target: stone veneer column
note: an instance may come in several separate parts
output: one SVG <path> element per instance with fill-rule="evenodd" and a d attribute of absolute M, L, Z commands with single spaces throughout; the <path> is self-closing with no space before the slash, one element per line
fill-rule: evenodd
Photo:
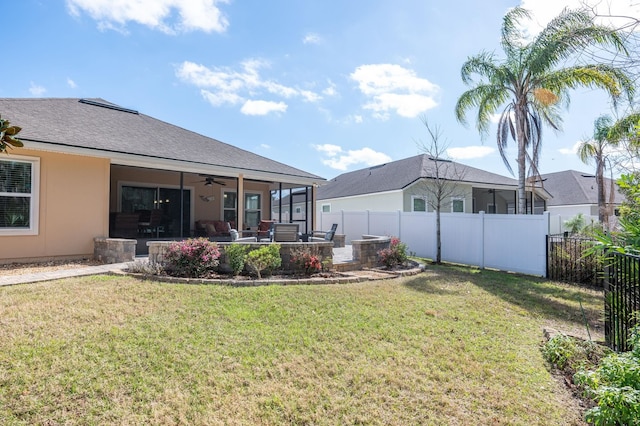
<path fill-rule="evenodd" d="M 106 264 L 132 262 L 135 258 L 135 253 L 137 241 L 138 240 L 132 239 L 110 238 L 98 237 L 94 239 L 94 258 L 99 261 Z"/>

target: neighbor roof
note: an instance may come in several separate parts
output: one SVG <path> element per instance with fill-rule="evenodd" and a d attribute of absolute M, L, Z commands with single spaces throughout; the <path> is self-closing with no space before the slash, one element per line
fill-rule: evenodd
<path fill-rule="evenodd" d="M 547 206 L 598 204 L 596 179 L 594 175 L 573 170 L 565 171 L 541 175 L 543 186 L 553 197 L 547 200 Z M 623 195 L 618 192 L 618 188 L 614 182 L 615 193 L 614 204 L 620 204 L 624 199 Z M 605 190 L 607 194 L 606 201 L 609 202 L 609 191 L 611 187 L 611 179 L 605 178 Z"/>
<path fill-rule="evenodd" d="M 416 156 L 342 174 L 330 180 L 328 184 L 318 188 L 317 199 L 329 199 L 396 190 L 400 190 L 422 178 L 430 178 L 434 176 L 436 161 L 431 157 L 425 154 Z M 454 162 L 448 162 L 455 167 L 443 167 L 439 170 L 448 170 L 448 175 L 443 178 L 455 180 L 461 180 L 467 183 L 508 186 L 517 189 L 517 180 Z"/>
<path fill-rule="evenodd" d="M 43 98 L 9 99 L 0 99 L 0 114 L 14 125 L 22 127 L 20 138 L 25 144 L 25 148 L 36 145 L 40 149 L 68 152 L 69 147 L 92 151 L 108 157 L 133 160 L 157 161 L 162 164 L 173 161 L 181 162 L 182 166 L 191 166 L 198 170 L 211 168 L 229 172 L 234 169 L 249 176 L 260 174 L 286 176 L 304 181 L 323 183 L 323 178 L 284 164 L 182 128 L 98 98 L 90 99 L 64 98 Z"/>

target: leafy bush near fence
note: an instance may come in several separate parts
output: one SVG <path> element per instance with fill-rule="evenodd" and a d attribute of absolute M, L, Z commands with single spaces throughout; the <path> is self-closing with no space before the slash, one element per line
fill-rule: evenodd
<path fill-rule="evenodd" d="M 548 266 L 549 270 L 549 278 L 572 283 L 583 284 L 594 286 L 601 285 L 601 276 L 603 269 L 603 257 L 590 251 L 595 241 L 582 238 L 569 237 L 565 238 L 552 239 L 549 246 Z"/>
<path fill-rule="evenodd" d="M 407 248 L 406 244 L 401 242 L 399 238 L 393 236 L 391 239 L 389 248 L 382 249 L 377 252 L 378 258 L 380 263 L 389 269 L 402 265 L 408 260 Z"/>
<path fill-rule="evenodd" d="M 239 275 L 244 269 L 249 246 L 241 244 L 233 243 L 225 247 L 225 255 L 228 263 L 234 276 Z"/>
<path fill-rule="evenodd" d="M 263 273 L 269 274 L 270 273 L 281 265 L 282 260 L 280 256 L 280 244 L 270 244 L 251 251 L 247 254 L 245 262 L 250 272 L 256 275 L 258 279 L 261 279 Z"/>
<path fill-rule="evenodd" d="M 210 273 L 215 271 L 219 263 L 220 252 L 216 243 L 202 238 L 171 242 L 164 255 L 163 266 L 166 273 L 173 276 L 193 278 L 204 278 Z"/>
<path fill-rule="evenodd" d="M 597 425 L 640 425 L 640 328 L 635 326 L 629 339 L 632 347 L 632 351 L 621 353 L 613 353 L 602 359 L 600 365 L 594 370 L 580 370 L 574 377 L 575 383 L 583 388 L 586 396 L 596 401 L 597 406 L 587 411 L 586 420 Z"/>

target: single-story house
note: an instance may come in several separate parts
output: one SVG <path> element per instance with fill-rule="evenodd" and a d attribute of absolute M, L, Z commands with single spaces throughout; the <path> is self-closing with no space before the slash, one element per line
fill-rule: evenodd
<path fill-rule="evenodd" d="M 342 174 L 332 179 L 325 185 L 318 188 L 316 207 L 317 212 L 355 211 L 359 210 L 380 211 L 433 211 L 434 199 L 434 183 L 437 176 L 446 183 L 448 195 L 443 201 L 442 211 L 453 212 L 476 213 L 483 211 L 487 213 L 514 214 L 517 208 L 517 180 L 447 160 L 437 160 L 426 154 L 411 157 Z M 549 195 L 539 187 L 535 191 L 527 190 L 527 213 L 543 214 L 545 208 L 545 202 Z"/>
<path fill-rule="evenodd" d="M 551 215 L 559 215 L 563 217 L 570 217 L 582 214 L 587 217 L 598 217 L 598 201 L 597 186 L 595 175 L 572 170 L 558 172 L 541 175 L 542 184 L 546 191 L 553 197 L 547 200 L 547 209 Z M 609 196 L 613 183 L 613 190 L 614 194 L 613 203 L 608 205 L 609 215 L 613 216 L 615 210 L 624 200 L 624 196 L 619 192 L 617 184 L 609 178 L 605 178 L 605 182 L 606 202 L 609 203 Z"/>
<path fill-rule="evenodd" d="M 256 229 L 261 219 L 281 219 L 271 215 L 273 195 L 292 188 L 307 188 L 313 198 L 317 187 L 326 181 L 321 177 L 100 99 L 29 99 L 0 99 L 0 115 L 22 129 L 18 136 L 25 146 L 0 155 L 0 262 L 9 262 L 89 256 L 93 254 L 95 237 L 131 237 L 140 240 L 185 238 L 203 232 L 224 232 L 226 223 L 237 229 Z M 312 214 L 304 218 L 311 230 L 314 220 Z"/>

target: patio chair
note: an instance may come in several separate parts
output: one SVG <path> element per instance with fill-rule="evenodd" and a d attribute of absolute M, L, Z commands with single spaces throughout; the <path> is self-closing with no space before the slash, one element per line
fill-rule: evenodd
<path fill-rule="evenodd" d="M 152 238 L 155 232 L 156 236 L 157 236 L 160 230 L 160 226 L 162 221 L 163 212 L 159 209 L 154 209 L 149 211 L 138 211 L 140 217 L 138 223 L 138 230 L 141 235 L 149 234 Z"/>
<path fill-rule="evenodd" d="M 295 223 L 275 223 L 273 226 L 273 235 L 272 242 L 299 242 L 299 224 Z"/>
<path fill-rule="evenodd" d="M 335 234 L 337 230 L 338 224 L 334 223 L 329 231 L 312 231 L 312 236 L 308 240 L 312 242 L 316 242 L 325 241 L 332 242 Z"/>
<path fill-rule="evenodd" d="M 230 230 L 231 242 L 257 242 L 257 237 L 253 236 L 247 237 L 241 237 L 240 238 L 239 233 L 236 229 L 232 229 Z"/>

